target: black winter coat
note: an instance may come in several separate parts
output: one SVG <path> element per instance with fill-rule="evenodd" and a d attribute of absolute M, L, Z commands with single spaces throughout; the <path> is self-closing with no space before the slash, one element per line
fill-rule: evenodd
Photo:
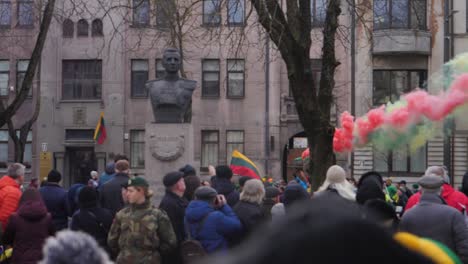
<path fill-rule="evenodd" d="M 67 191 L 58 184 L 56 183 L 45 183 L 39 190 L 43 200 L 47 208 L 48 212 L 50 212 L 52 216 L 53 222 L 57 231 L 64 229 L 68 227 L 68 217 L 70 214 L 70 212 L 67 195 Z"/>
<path fill-rule="evenodd" d="M 239 218 L 242 225 L 242 231 L 237 234 L 235 238 L 231 242 L 231 246 L 237 245 L 243 242 L 256 228 L 265 218 L 262 207 L 258 204 L 253 203 L 244 201 L 240 201 L 234 206 L 233 210 Z"/>
<path fill-rule="evenodd" d="M 71 227 L 72 230 L 79 230 L 89 234 L 98 242 L 101 247 L 105 249 L 109 252 L 107 244 L 107 236 L 109 231 L 112 224 L 113 218 L 111 212 L 107 209 L 95 207 L 89 208 L 82 208 L 75 213 L 72 218 Z"/>
<path fill-rule="evenodd" d="M 101 207 L 110 210 L 113 217 L 114 217 L 116 213 L 122 209 L 125 205 L 121 194 L 122 185 L 128 183 L 129 178 L 128 174 L 120 173 L 116 174 L 114 178 L 106 183 L 100 187 L 100 203 Z"/>
<path fill-rule="evenodd" d="M 161 202 L 159 206 L 160 209 L 166 212 L 170 219 L 173 228 L 177 238 L 178 247 L 185 237 L 184 221 L 185 215 L 185 210 L 188 205 L 188 200 L 184 197 L 180 197 L 170 191 L 166 191 L 166 193 Z M 162 255 L 163 263 L 180 264 L 182 262 L 178 248 L 172 252 L 167 253 Z"/>

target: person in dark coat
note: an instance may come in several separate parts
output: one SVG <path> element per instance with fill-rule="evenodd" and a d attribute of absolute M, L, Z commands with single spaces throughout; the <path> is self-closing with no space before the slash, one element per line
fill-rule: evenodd
<path fill-rule="evenodd" d="M 40 194 L 36 189 L 30 188 L 23 193 L 20 201 L 18 211 L 12 214 L 3 236 L 3 243 L 6 245 L 12 245 L 14 249 L 12 254 L 11 263 L 31 264 L 36 263 L 42 259 L 42 247 L 47 237 L 54 235 L 55 230 L 51 214 L 48 213 L 46 207 L 43 202 Z"/>
<path fill-rule="evenodd" d="M 97 206 L 98 198 L 98 193 L 94 188 L 87 186 L 79 192 L 79 203 L 80 209 L 73 215 L 71 223 L 71 230 L 82 231 L 94 237 L 100 246 L 109 253 L 111 253 L 107 245 L 107 236 L 111 226 L 113 218 L 110 211 L 104 208 L 100 208 Z"/>
<path fill-rule="evenodd" d="M 128 182 L 129 178 L 129 162 L 126 160 L 119 160 L 115 165 L 116 174 L 113 179 L 106 183 L 100 187 L 100 203 L 101 207 L 105 208 L 110 210 L 113 216 L 124 207 L 125 204 L 122 197 L 122 186 Z"/>
<path fill-rule="evenodd" d="M 362 175 L 358 182 L 357 188 L 356 199 L 357 202 L 362 205 L 368 200 L 375 199 L 380 199 L 385 201 L 385 195 L 383 191 L 383 185 L 384 185 L 382 177 L 379 173 L 374 171 L 370 171 Z"/>
<path fill-rule="evenodd" d="M 422 189 L 422 194 L 419 203 L 413 208 L 405 213 L 402 218 L 400 224 L 400 230 L 414 234 L 418 236 L 432 239 L 442 243 L 448 247 L 456 253 L 464 263 L 468 263 L 468 229 L 463 214 L 456 209 L 446 205 L 440 196 L 441 192 L 441 187 L 444 183 L 442 178 L 433 174 L 423 176 L 418 182 Z"/>
<path fill-rule="evenodd" d="M 54 224 L 57 231 L 64 229 L 68 227 L 68 217 L 70 214 L 70 210 L 68 202 L 67 191 L 59 185 L 62 178 L 61 174 L 55 170 L 51 170 L 48 175 L 47 180 L 43 187 L 40 188 L 39 191 L 46 206 L 49 213 L 51 213 Z"/>
<path fill-rule="evenodd" d="M 159 208 L 166 212 L 170 220 L 175 233 L 177 238 L 177 249 L 174 251 L 166 255 L 163 255 L 163 262 L 171 263 L 175 264 L 182 263 L 178 247 L 185 237 L 184 220 L 185 214 L 185 210 L 188 204 L 188 202 L 184 195 L 186 188 L 184 180 L 184 174 L 179 171 L 171 172 L 165 175 L 163 179 L 163 183 L 166 188 L 166 192 L 160 203 Z"/>
<path fill-rule="evenodd" d="M 87 186 L 81 183 L 74 183 L 76 184 L 72 184 L 69 189 L 67 195 L 67 199 L 70 211 L 70 215 L 73 215 L 78 209 L 79 211 L 79 204 L 78 199 L 79 193 L 83 187 Z"/>
<path fill-rule="evenodd" d="M 188 164 L 178 170 L 184 174 L 184 179 L 186 188 L 184 193 L 184 197 L 189 201 L 193 200 L 194 198 L 194 193 L 197 188 L 201 186 L 201 182 L 200 178 L 196 175 L 196 170 L 190 165 Z"/>
<path fill-rule="evenodd" d="M 265 196 L 264 200 L 262 204 L 262 209 L 265 220 L 270 221 L 272 218 L 271 210 L 273 206 L 279 202 L 280 191 L 276 187 L 272 186 L 269 186 L 265 188 Z"/>
<path fill-rule="evenodd" d="M 247 176 L 243 176 L 238 179 L 239 186 L 239 188 L 240 186 L 239 191 L 242 192 L 244 186 L 247 181 L 253 179 L 253 178 Z"/>
<path fill-rule="evenodd" d="M 238 203 L 239 199 L 239 192 L 235 188 L 234 184 L 232 182 L 233 172 L 229 167 L 224 165 L 216 166 L 216 176 L 212 177 L 211 186 L 220 194 L 224 195 L 227 201 L 228 205 L 232 207 Z"/>
<path fill-rule="evenodd" d="M 243 190 L 240 195 L 240 201 L 235 205 L 233 209 L 236 214 L 240 220 L 242 224 L 242 232 L 237 232 L 233 240 L 231 240 L 231 246 L 236 246 L 243 242 L 256 228 L 264 219 L 264 216 L 261 204 L 265 195 L 265 190 L 262 181 L 255 179 L 251 179 L 245 183 Z"/>
<path fill-rule="evenodd" d="M 202 186 L 197 189 L 195 193 L 195 200 L 190 202 L 186 210 L 186 222 L 192 238 L 198 240 L 208 254 L 218 251 L 226 251 L 228 247 L 227 237 L 241 231 L 242 226 L 238 218 L 226 201 L 223 195 L 218 195 L 215 189 L 207 186 Z"/>

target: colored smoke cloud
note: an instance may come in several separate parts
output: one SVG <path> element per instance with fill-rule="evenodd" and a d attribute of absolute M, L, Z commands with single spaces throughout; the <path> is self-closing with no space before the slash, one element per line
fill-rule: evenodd
<path fill-rule="evenodd" d="M 445 91 L 441 92 L 437 95 L 431 95 L 426 91 L 418 88 L 414 91 L 401 96 L 399 101 L 387 104 L 371 110 L 365 115 L 354 120 L 353 116 L 347 112 L 343 112 L 340 117 L 341 128 L 337 128 L 334 135 L 333 146 L 335 152 L 351 152 L 355 146 L 361 146 L 371 143 L 379 149 L 384 151 L 400 147 L 404 145 L 409 145 L 412 151 L 424 145 L 426 141 L 440 134 L 442 130 L 442 121 L 452 114 L 456 110 L 468 105 L 468 53 L 463 53 L 444 65 L 444 77 L 439 79 L 437 84 L 449 88 Z"/>

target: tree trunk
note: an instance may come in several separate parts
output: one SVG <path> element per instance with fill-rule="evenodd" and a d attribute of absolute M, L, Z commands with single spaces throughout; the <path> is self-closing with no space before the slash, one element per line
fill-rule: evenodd
<path fill-rule="evenodd" d="M 0 128 L 9 122 L 26 99 L 32 86 L 33 79 L 39 65 L 42 52 L 47 35 L 53 15 L 56 0 L 48 0 L 41 23 L 39 32 L 33 52 L 30 58 L 30 60 L 22 85 L 19 92 L 15 97 L 11 104 L 6 107 L 4 107 L 3 103 L 0 99 Z"/>

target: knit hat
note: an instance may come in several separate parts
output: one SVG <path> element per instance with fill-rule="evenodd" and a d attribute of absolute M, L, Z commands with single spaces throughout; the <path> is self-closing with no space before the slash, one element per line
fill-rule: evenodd
<path fill-rule="evenodd" d="M 149 187 L 149 185 L 147 181 L 144 178 L 140 177 L 133 177 L 135 178 L 131 178 L 128 180 L 128 184 L 127 187 Z"/>
<path fill-rule="evenodd" d="M 292 204 L 296 202 L 309 199 L 310 197 L 304 188 L 302 187 L 298 184 L 291 184 L 286 187 L 286 188 L 284 192 L 284 204 L 285 208 L 287 208 Z"/>
<path fill-rule="evenodd" d="M 58 183 L 60 182 L 62 177 L 60 173 L 61 172 L 57 172 L 59 171 L 53 169 L 53 170 L 50 171 L 47 177 L 47 181 L 50 182 L 54 183 Z"/>
<path fill-rule="evenodd" d="M 265 198 L 269 199 L 276 198 L 280 193 L 280 192 L 277 188 L 272 186 L 269 186 L 265 188 Z"/>
<path fill-rule="evenodd" d="M 101 249 L 95 240 L 89 235 L 85 233 L 66 230 L 60 232 L 55 236 L 50 237 L 47 239 L 43 248 L 43 260 L 38 264 L 56 264 L 60 263 L 75 264 L 89 263 L 98 264 L 108 264 L 112 263 L 103 249 Z"/>
<path fill-rule="evenodd" d="M 165 187 L 170 187 L 174 185 L 181 179 L 184 177 L 184 173 L 183 173 L 179 171 L 173 171 L 175 172 L 170 172 L 165 175 L 163 179 L 163 183 Z"/>
<path fill-rule="evenodd" d="M 410 250 L 418 253 L 432 260 L 436 264 L 461 264 L 462 262 L 455 253 L 446 246 L 440 243 L 433 240 L 424 238 L 420 238 L 412 234 L 404 232 L 400 232 L 394 235 L 395 240 Z"/>
<path fill-rule="evenodd" d="M 105 169 L 105 173 L 110 175 L 115 173 L 115 163 L 113 162 L 111 162 L 107 164 Z"/>
<path fill-rule="evenodd" d="M 346 181 L 346 173 L 343 168 L 337 165 L 333 165 L 327 170 L 326 179 L 328 182 L 333 183 L 340 183 Z"/>
<path fill-rule="evenodd" d="M 184 177 L 191 175 L 196 175 L 196 171 L 194 167 L 188 164 L 185 165 L 185 166 L 179 169 L 179 171 L 183 173 L 184 175 Z"/>
<path fill-rule="evenodd" d="M 201 186 L 195 190 L 195 196 L 197 200 L 209 200 L 217 196 L 218 195 L 217 191 L 213 188 L 208 186 Z"/>
<path fill-rule="evenodd" d="M 83 208 L 88 208 L 93 207 L 97 205 L 97 200 L 98 196 L 97 191 L 93 188 L 89 186 L 84 186 L 80 191 L 78 196 L 79 206 Z"/>

